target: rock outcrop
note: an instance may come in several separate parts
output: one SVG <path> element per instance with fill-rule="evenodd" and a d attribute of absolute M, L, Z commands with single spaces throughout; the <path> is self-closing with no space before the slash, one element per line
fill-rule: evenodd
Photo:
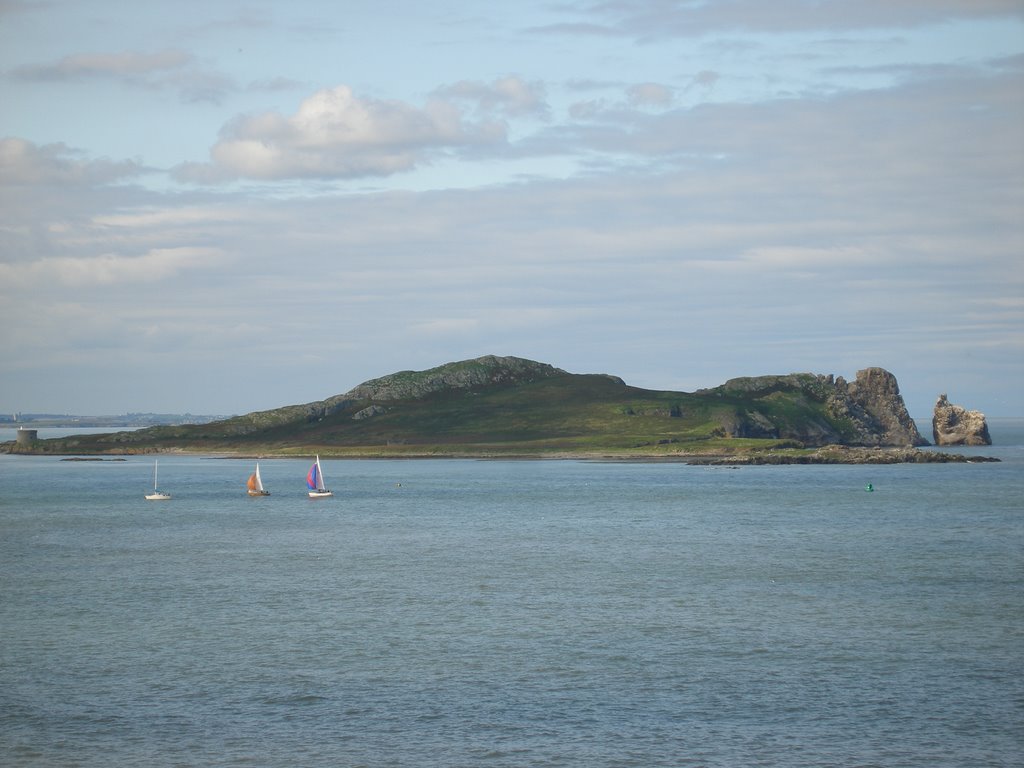
<path fill-rule="evenodd" d="M 929 444 L 920 434 L 903 401 L 895 375 L 886 370 L 875 366 L 857 372 L 855 381 L 848 384 L 839 377 L 836 381 L 836 393 L 829 406 L 835 416 L 853 418 L 856 422 L 860 433 L 856 440 L 848 441 L 848 445 L 875 446 L 919 446 Z"/>
<path fill-rule="evenodd" d="M 471 360 L 447 364 L 425 371 L 403 371 L 367 381 L 342 395 L 341 399 L 352 401 L 372 401 L 376 402 L 422 398 L 436 392 L 451 390 L 463 390 L 498 384 L 523 384 L 567 373 L 550 365 L 516 357 L 501 357 L 490 355 Z"/>
<path fill-rule="evenodd" d="M 969 410 L 949 402 L 946 394 L 941 394 L 938 399 L 934 408 L 932 423 L 933 429 L 933 438 L 937 446 L 974 446 L 991 445 L 992 442 L 984 414 L 976 410 Z"/>
<path fill-rule="evenodd" d="M 836 443 L 854 446 L 883 447 L 927 445 L 905 407 L 895 376 L 882 368 L 873 367 L 859 371 L 854 382 L 849 383 L 842 377 L 805 373 L 732 379 L 716 390 L 727 396 L 739 398 L 748 404 L 722 425 L 726 434 L 737 437 L 797 440 L 806 446 L 821 446 Z M 773 407 L 773 401 L 783 402 L 787 395 L 790 404 L 804 402 L 807 406 L 795 414 Z"/>
<path fill-rule="evenodd" d="M 881 448 L 828 445 L 807 453 L 797 453 L 782 451 L 759 451 L 737 456 L 697 456 L 686 459 L 688 464 L 721 466 L 736 465 L 824 465 L 836 464 L 851 465 L 959 463 L 979 463 L 1000 462 L 997 458 L 978 456 L 968 456 L 960 453 L 931 451 L 910 447 L 891 447 Z"/>

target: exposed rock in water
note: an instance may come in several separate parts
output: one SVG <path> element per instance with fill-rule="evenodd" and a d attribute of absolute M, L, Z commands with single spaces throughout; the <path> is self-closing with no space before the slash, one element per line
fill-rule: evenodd
<path fill-rule="evenodd" d="M 934 408 L 932 424 L 935 444 L 939 446 L 972 446 L 991 445 L 992 442 L 984 414 L 976 410 L 968 410 L 958 405 L 950 404 L 945 393 L 940 395 Z"/>
<path fill-rule="evenodd" d="M 734 456 L 705 456 L 691 457 L 686 460 L 688 464 L 725 466 L 732 465 L 747 465 L 834 464 L 853 465 L 945 463 L 977 463 L 1000 462 L 996 457 L 968 456 L 956 453 L 921 450 L 909 447 L 892 447 L 884 448 L 829 445 L 808 453 L 796 453 L 784 451 L 753 452 L 749 454 Z"/>

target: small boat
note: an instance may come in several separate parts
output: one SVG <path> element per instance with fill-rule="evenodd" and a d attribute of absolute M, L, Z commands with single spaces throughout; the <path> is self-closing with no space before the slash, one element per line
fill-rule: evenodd
<path fill-rule="evenodd" d="M 333 493 L 325 487 L 319 457 L 317 454 L 315 463 L 311 466 L 306 479 L 310 498 L 320 498 L 333 496 Z"/>
<path fill-rule="evenodd" d="M 247 484 L 248 496 L 269 496 L 270 492 L 265 490 L 261 479 L 259 465 L 257 461 L 255 471 L 248 479 Z"/>
<path fill-rule="evenodd" d="M 168 493 L 159 491 L 157 486 L 158 466 L 158 461 L 154 460 L 154 483 L 153 492 L 145 495 L 145 499 L 150 500 L 170 500 L 172 496 Z"/>

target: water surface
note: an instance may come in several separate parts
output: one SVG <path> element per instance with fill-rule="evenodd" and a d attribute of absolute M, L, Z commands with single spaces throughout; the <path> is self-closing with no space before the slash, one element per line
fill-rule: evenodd
<path fill-rule="evenodd" d="M 335 497 L 312 502 L 304 493 L 305 460 L 264 460 L 260 468 L 271 497 L 251 499 L 243 492 L 251 461 L 162 456 L 161 487 L 175 495 L 171 502 L 146 502 L 153 469 L 150 459 L 74 463 L 47 457 L 0 456 L 0 763 L 6 766 L 850 766 L 1018 766 L 1024 745 L 1024 441 L 1010 428 L 1003 442 L 980 452 L 1005 458 L 1001 464 L 709 468 L 670 464 L 468 461 L 324 461 L 324 473 Z"/>

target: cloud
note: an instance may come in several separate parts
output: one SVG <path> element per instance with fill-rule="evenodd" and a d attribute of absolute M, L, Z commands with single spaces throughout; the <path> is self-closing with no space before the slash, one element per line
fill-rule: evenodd
<path fill-rule="evenodd" d="M 698 72 L 691 80 L 690 87 L 712 88 L 717 84 L 721 77 L 719 73 L 715 71 L 705 69 Z"/>
<path fill-rule="evenodd" d="M 571 121 L 590 122 L 628 123 L 655 109 L 663 112 L 674 105 L 675 99 L 675 90 L 669 86 L 652 82 L 645 82 L 625 85 L 620 84 L 590 83 L 575 83 L 572 87 L 574 91 L 584 91 L 592 89 L 615 89 L 621 94 L 621 98 L 615 99 L 601 97 L 572 102 L 568 105 L 567 112 Z M 557 127 L 555 131 L 567 136 L 574 132 L 571 125 Z"/>
<path fill-rule="evenodd" d="M 854 2 L 842 0 L 777 0 L 771 3 L 760 0 L 719 0 L 703 3 L 667 3 L 662 0 L 603 0 L 584 8 L 586 22 L 554 24 L 550 29 L 561 34 L 609 35 L 615 34 L 643 39 L 662 39 L 674 37 L 697 37 L 713 32 L 794 32 L 910 28 L 945 23 L 953 19 L 1024 18 L 1024 6 L 1017 0 L 858 0 Z"/>
<path fill-rule="evenodd" d="M 753 102 L 678 107 L 685 89 L 715 86 L 716 73 L 688 63 L 674 88 L 653 81 L 581 83 L 610 99 L 581 105 L 571 121 L 537 130 L 529 141 L 509 142 L 503 120 L 543 116 L 544 90 L 524 80 L 462 81 L 434 92 L 423 105 L 361 98 L 344 86 L 315 93 L 293 110 L 243 116 L 225 125 L 208 163 L 178 169 L 210 180 L 377 177 L 477 149 L 565 159 L 565 178 L 416 192 L 325 194 L 323 184 L 301 199 L 266 193 L 266 187 L 147 190 L 105 183 L 138 171 L 137 165 L 92 161 L 62 144 L 39 146 L 9 138 L 0 149 L 0 250 L 9 265 L 0 269 L 0 326 L 22 329 L 55 306 L 79 306 L 72 342 L 65 321 L 0 340 L 5 360 L 24 350 L 40 365 L 124 334 L 125 350 L 110 352 L 111 369 L 131 373 L 145 350 L 169 345 L 128 343 L 140 328 L 163 328 L 193 364 L 202 350 L 216 375 L 232 376 L 232 409 L 327 397 L 374 375 L 497 351 L 535 357 L 575 371 L 608 370 L 642 386 L 692 388 L 717 384 L 729 375 L 794 370 L 851 373 L 860 365 L 889 363 L 907 389 L 903 371 L 951 364 L 920 342 L 959 328 L 956 347 L 978 356 L 978 370 L 1000 371 L 1020 345 L 1022 158 L 1018 129 L 1024 118 L 1021 72 L 967 67 L 898 78 L 893 87 Z M 288 363 L 311 353 L 325 361 L 317 376 L 298 385 Z M 81 332 L 91 319 L 110 326 L 89 343 Z M 239 369 L 237 349 L 261 349 Z M 247 386 L 259 365 L 259 387 Z"/>
<path fill-rule="evenodd" d="M 0 0 L 0 16 L 32 11 L 36 8 L 37 4 L 28 2 L 28 0 Z"/>
<path fill-rule="evenodd" d="M 575 123 L 538 133 L 533 140 L 550 152 L 588 151 L 591 157 L 609 157 L 609 170 L 616 170 L 615 157 L 632 165 L 648 161 L 663 169 L 669 160 L 683 168 L 708 163 L 746 173 L 757 186 L 774 183 L 781 173 L 791 184 L 783 192 L 792 197 L 799 189 L 794 182 L 832 190 L 839 200 L 842 186 L 852 178 L 880 179 L 890 186 L 901 182 L 910 195 L 935 164 L 947 168 L 963 166 L 963 173 L 978 174 L 983 163 L 987 172 L 998 178 L 1001 164 L 1020 163 L 1019 138 L 1013 134 L 1024 119 L 1024 83 L 1019 73 L 962 70 L 954 77 L 908 80 L 899 87 L 838 93 L 828 97 L 799 99 L 783 98 L 757 103 L 709 103 L 651 114 L 594 101 L 575 106 Z M 819 206 L 832 198 L 817 201 Z"/>
<path fill-rule="evenodd" d="M 734 263 L 741 270 L 791 271 L 796 274 L 824 275 L 832 271 L 847 272 L 854 269 L 865 269 L 872 273 L 877 272 L 885 265 L 891 256 L 885 252 L 872 252 L 864 246 L 821 247 L 791 246 L 753 247 L 746 250 L 741 254 L 739 261 Z"/>
<path fill-rule="evenodd" d="M 180 101 L 187 104 L 194 104 L 205 103 L 217 105 L 221 104 L 229 93 L 238 90 L 235 81 L 231 78 L 212 71 L 191 70 L 171 74 L 151 86 L 157 89 L 168 89 L 177 91 Z"/>
<path fill-rule="evenodd" d="M 486 114 L 497 113 L 507 117 L 532 116 L 546 117 L 549 111 L 545 98 L 544 84 L 537 82 L 528 83 L 517 77 L 510 76 L 496 80 L 491 84 L 472 81 L 463 81 L 437 90 L 434 95 L 439 98 L 451 100 L 463 100 L 475 103 L 478 112 Z"/>
<path fill-rule="evenodd" d="M 100 53 L 85 53 L 66 56 L 54 63 L 25 66 L 14 69 L 10 74 L 16 79 L 29 82 L 44 83 L 78 82 L 90 80 L 103 80 L 123 83 L 131 87 L 155 90 L 175 90 L 184 103 L 210 102 L 219 104 L 226 94 L 236 88 L 233 80 L 219 73 L 200 68 L 192 55 L 180 50 L 169 49 L 153 53 L 138 52 Z"/>
<path fill-rule="evenodd" d="M 507 140 L 504 125 L 493 122 L 468 123 L 452 103 L 431 98 L 421 109 L 396 100 L 381 100 L 357 97 L 349 87 L 342 85 L 319 91 L 303 101 L 294 115 L 288 116 L 275 112 L 240 117 L 223 127 L 221 140 L 211 149 L 211 163 L 187 163 L 175 169 L 176 179 L 189 182 L 208 183 L 243 178 L 270 180 L 296 178 L 351 178 L 392 175 L 429 161 L 433 154 L 484 145 L 501 145 Z"/>
<path fill-rule="evenodd" d="M 176 248 L 155 248 L 139 256 L 127 256 L 115 254 L 105 254 L 89 257 L 51 257 L 32 262 L 12 264 L 0 264 L 0 283 L 20 289 L 57 285 L 79 289 L 110 285 L 157 283 L 182 272 L 222 264 L 226 253 L 219 248 L 203 247 L 180 247 Z"/>
<path fill-rule="evenodd" d="M 251 82 L 248 86 L 248 90 L 254 92 L 285 92 L 299 89 L 303 85 L 300 81 L 290 78 L 278 76 Z"/>
<path fill-rule="evenodd" d="M 641 83 L 629 87 L 626 92 L 631 106 L 646 107 L 653 106 L 662 107 L 670 105 L 673 100 L 673 93 L 671 88 L 657 83 Z"/>
<path fill-rule="evenodd" d="M 454 334 L 461 334 L 476 331 L 480 324 L 478 318 L 437 318 L 433 319 L 415 321 L 410 325 L 409 332 L 416 335 L 450 337 Z"/>
<path fill-rule="evenodd" d="M 59 81 L 86 78 L 106 77 L 113 78 L 136 77 L 181 69 L 192 62 L 192 56 L 180 50 L 167 50 L 155 53 L 126 52 L 120 53 L 86 53 L 67 56 L 52 64 L 34 65 L 17 68 L 12 73 L 16 78 L 32 81 Z"/>
<path fill-rule="evenodd" d="M 144 209 L 131 213 L 107 214 L 93 217 L 92 223 L 99 227 L 138 229 L 189 227 L 213 223 L 242 220 L 244 216 L 240 210 L 211 205 Z"/>
<path fill-rule="evenodd" d="M 144 172 L 143 167 L 134 161 L 84 160 L 77 158 L 78 153 L 61 143 L 38 146 L 24 139 L 8 137 L 0 140 L 0 188 L 27 185 L 91 185 L 107 183 L 128 177 L 136 176 Z"/>

